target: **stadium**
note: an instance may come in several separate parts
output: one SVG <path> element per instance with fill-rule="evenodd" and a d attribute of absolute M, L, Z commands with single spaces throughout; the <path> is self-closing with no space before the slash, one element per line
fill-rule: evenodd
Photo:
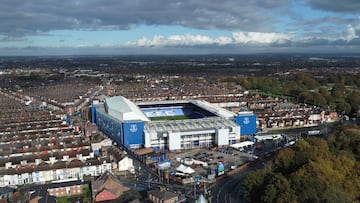
<path fill-rule="evenodd" d="M 176 152 L 185 149 L 216 146 L 219 147 L 225 146 L 239 142 L 241 134 L 256 134 L 256 116 L 250 112 L 243 114 L 235 114 L 222 108 L 214 106 L 207 102 L 196 100 L 163 101 L 151 102 L 141 102 L 135 103 L 121 96 L 105 98 L 104 103 L 93 103 L 92 108 L 92 122 L 96 124 L 100 130 L 121 146 L 134 149 L 143 148 L 166 149 Z"/>

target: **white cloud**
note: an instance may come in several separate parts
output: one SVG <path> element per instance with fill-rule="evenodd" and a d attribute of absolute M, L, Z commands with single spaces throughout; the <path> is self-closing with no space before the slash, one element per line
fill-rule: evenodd
<path fill-rule="evenodd" d="M 356 26 L 350 25 L 347 26 L 346 34 L 343 38 L 344 40 L 349 41 L 350 41 L 354 39 L 360 37 L 357 35 L 357 31 L 360 27 L 360 26 L 354 27 Z"/>
<path fill-rule="evenodd" d="M 231 44 L 233 42 L 232 38 L 223 36 L 221 36 L 219 37 L 214 40 L 216 44 L 223 45 Z"/>
<path fill-rule="evenodd" d="M 273 33 L 247 32 L 233 32 L 231 37 L 221 36 L 214 38 L 204 35 L 182 34 L 184 35 L 171 35 L 167 37 L 160 35 L 156 35 L 151 39 L 144 37 L 141 38 L 135 42 L 129 42 L 125 45 L 130 46 L 136 46 L 149 47 L 156 46 L 154 47 L 177 46 L 185 46 L 208 45 L 220 45 L 241 44 L 258 43 L 263 44 L 278 43 L 282 43 L 292 39 L 293 34 Z"/>
<path fill-rule="evenodd" d="M 149 39 L 145 37 L 140 38 L 137 42 L 136 42 L 132 45 L 143 46 L 160 46 L 164 40 L 164 37 L 160 35 L 156 35 L 152 38 L 154 39 Z"/>
<path fill-rule="evenodd" d="M 208 36 L 202 35 L 182 34 L 184 35 L 171 35 L 167 37 L 161 36 L 163 35 L 156 35 L 151 39 L 144 37 L 141 38 L 135 42 L 129 42 L 128 41 L 127 46 L 136 46 L 149 47 L 156 46 L 154 47 L 176 46 L 186 46 L 207 45 L 216 44 L 220 45 L 224 45 L 232 43 L 232 39 L 228 37 L 222 36 L 221 36 L 217 38 L 212 38 Z"/>
<path fill-rule="evenodd" d="M 292 39 L 293 38 L 293 34 L 278 33 L 273 32 L 269 33 L 253 32 L 233 32 L 232 35 L 232 37 L 235 43 L 246 43 L 244 44 L 251 43 L 258 43 L 265 44 L 274 43 L 276 42 L 281 43 Z"/>
<path fill-rule="evenodd" d="M 214 43 L 214 40 L 211 38 L 207 36 L 201 35 L 196 35 L 186 34 L 184 35 L 172 35 L 168 37 L 168 42 L 169 44 L 180 45 L 191 45 L 206 44 L 210 44 Z"/>

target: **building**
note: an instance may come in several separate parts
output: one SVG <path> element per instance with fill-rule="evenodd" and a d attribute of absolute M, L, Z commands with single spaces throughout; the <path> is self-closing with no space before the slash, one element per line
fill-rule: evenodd
<path fill-rule="evenodd" d="M 62 186 L 51 188 L 50 188 L 47 190 L 49 194 L 49 195 L 59 197 L 67 196 L 82 195 L 83 193 L 84 187 L 88 187 L 84 184 L 79 184 L 77 185 L 66 186 Z"/>
<path fill-rule="evenodd" d="M 220 147 L 235 143 L 240 141 L 241 126 L 239 122 L 243 124 L 243 131 L 252 134 L 256 133 L 256 117 L 254 114 L 248 115 L 238 115 L 204 101 L 190 100 L 148 102 L 134 103 L 120 95 L 115 97 L 106 98 L 103 104 L 98 103 L 92 105 L 92 122 L 97 124 L 98 128 L 118 144 L 126 147 L 135 149 L 142 148 L 165 149 L 173 151 L 180 151 L 181 149 L 216 146 Z"/>
<path fill-rule="evenodd" d="M 240 134 L 243 135 L 252 135 L 256 134 L 256 132 L 257 120 L 256 116 L 253 112 L 249 111 L 246 111 L 242 112 L 238 112 L 237 116 L 236 117 L 236 122 L 239 126 L 240 124 Z"/>
<path fill-rule="evenodd" d="M 92 187 L 91 186 L 92 190 L 93 200 L 96 202 L 100 202 L 105 201 L 114 200 L 118 198 L 126 191 L 130 190 L 130 188 L 124 186 L 115 175 L 108 171 L 104 173 L 99 177 L 99 178 L 91 183 Z"/>
<path fill-rule="evenodd" d="M 36 132 L 25 132 L 14 136 L 6 134 L 1 136 L 0 153 L 0 187 L 30 184 L 43 184 L 52 181 L 71 179 L 83 179 L 84 176 L 96 176 L 108 170 L 113 170 L 112 160 L 103 160 L 95 156 L 91 148 L 91 143 L 82 139 L 82 135 L 76 135 L 69 131 L 62 132 L 63 128 L 42 133 Z M 110 140 L 104 137 L 102 141 L 99 137 L 98 144 L 105 140 Z"/>
<path fill-rule="evenodd" d="M 12 196 L 15 190 L 14 188 L 6 186 L 7 187 L 0 187 L 0 203 L 1 201 L 6 202 L 8 202 L 11 197 L 12 199 Z"/>
<path fill-rule="evenodd" d="M 123 159 L 118 162 L 119 173 L 120 172 L 124 172 L 122 173 L 129 171 L 130 173 L 134 173 L 135 169 L 134 167 L 133 160 L 130 158 L 126 156 Z"/>
<path fill-rule="evenodd" d="M 14 166 L 14 168 L 10 167 L 8 169 L 4 169 L 0 171 L 0 186 L 2 187 L 11 185 L 11 186 L 27 184 L 44 184 L 48 182 L 60 180 L 70 180 L 74 179 L 79 180 L 86 176 L 97 176 L 106 171 L 110 171 L 112 166 L 110 162 L 105 162 L 101 163 L 98 159 L 88 159 L 84 162 L 77 160 L 69 162 L 63 161 L 59 161 L 53 164 L 49 164 L 45 162 L 41 163 L 36 166 L 32 166 L 20 167 Z"/>
<path fill-rule="evenodd" d="M 152 190 L 148 192 L 148 197 L 151 202 L 158 203 L 173 203 L 178 201 L 179 199 L 179 195 L 175 193 L 168 191 L 164 188 L 162 188 L 158 189 Z"/>
<path fill-rule="evenodd" d="M 89 199 L 90 196 L 89 185 L 83 182 L 78 180 L 69 181 L 65 181 L 59 180 L 61 181 L 55 181 L 51 183 L 47 184 L 44 184 L 40 186 L 36 185 L 29 186 L 28 190 L 31 191 L 30 200 L 27 202 L 32 203 L 56 203 L 57 201 L 57 197 L 70 197 L 68 198 L 74 197 L 79 198 L 79 200 Z M 83 194 L 86 193 L 88 194 Z"/>

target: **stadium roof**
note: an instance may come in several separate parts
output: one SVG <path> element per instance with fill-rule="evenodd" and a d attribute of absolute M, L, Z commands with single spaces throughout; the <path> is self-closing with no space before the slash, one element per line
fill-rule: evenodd
<path fill-rule="evenodd" d="M 163 104 L 167 104 L 171 105 L 172 104 L 185 103 L 189 103 L 189 101 L 187 100 L 166 100 L 162 101 L 142 101 L 136 102 L 136 105 L 140 105 L 138 106 L 145 105 L 152 105 Z"/>
<path fill-rule="evenodd" d="M 110 97 L 105 99 L 105 104 L 107 108 L 107 111 L 109 115 L 120 120 L 121 121 L 150 121 L 146 116 L 139 108 L 139 107 L 129 100 L 121 96 L 116 96 L 114 97 Z"/>
<path fill-rule="evenodd" d="M 190 102 L 202 108 L 223 118 L 230 119 L 235 117 L 235 114 L 230 111 L 227 110 L 220 107 L 215 106 L 210 103 L 205 101 L 195 100 L 191 100 Z"/>
<path fill-rule="evenodd" d="M 254 115 L 254 112 L 252 111 L 240 111 L 236 114 L 239 115 Z"/>
<path fill-rule="evenodd" d="M 234 129 L 238 127 L 234 122 L 218 117 L 212 117 L 210 118 L 192 119 L 184 120 L 162 121 L 155 121 L 148 123 L 146 123 L 144 127 L 144 131 L 148 133 L 155 132 L 159 133 L 170 132 L 181 132 L 192 131 L 207 130 L 211 130 L 225 128 L 232 128 Z"/>
<path fill-rule="evenodd" d="M 206 110 L 220 117 L 228 119 L 234 118 L 236 114 L 235 114 L 232 112 L 227 110 L 220 107 L 215 106 L 208 102 L 199 100 L 168 100 L 164 101 L 154 101 L 138 102 L 135 104 L 140 105 L 147 105 L 166 104 L 170 105 L 173 104 L 181 104 L 190 103 L 201 108 Z"/>

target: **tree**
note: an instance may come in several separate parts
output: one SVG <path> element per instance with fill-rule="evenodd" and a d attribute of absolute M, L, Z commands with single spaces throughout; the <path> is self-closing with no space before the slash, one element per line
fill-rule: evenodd
<path fill-rule="evenodd" d="M 344 98 L 345 86 L 341 84 L 335 84 L 332 89 L 331 92 L 331 96 L 337 99 L 338 100 L 343 100 Z"/>
<path fill-rule="evenodd" d="M 307 89 L 314 89 L 319 86 L 319 83 L 310 76 L 305 76 L 302 81 L 302 82 Z"/>
<path fill-rule="evenodd" d="M 319 93 L 325 98 L 327 98 L 329 96 L 329 92 L 327 88 L 325 87 L 320 87 L 319 89 Z"/>
<path fill-rule="evenodd" d="M 351 111 L 351 105 L 349 103 L 345 102 L 339 102 L 338 104 L 337 102 L 336 109 L 337 109 L 342 112 L 346 114 L 350 113 Z"/>
<path fill-rule="evenodd" d="M 248 80 L 249 79 L 243 79 L 240 84 L 246 89 L 251 89 L 252 85 Z"/>
<path fill-rule="evenodd" d="M 313 94 L 313 98 L 315 105 L 323 106 L 327 104 L 327 100 L 326 99 L 322 94 L 315 92 Z"/>
<path fill-rule="evenodd" d="M 360 126 L 343 125 L 334 133 L 329 136 L 328 142 L 320 138 L 314 137 L 298 141 L 292 148 L 286 148 L 280 151 L 275 157 L 272 164 L 267 164 L 268 167 L 251 173 L 244 179 L 245 192 L 245 196 L 249 202 L 352 202 L 357 202 L 360 198 L 360 163 Z"/>
<path fill-rule="evenodd" d="M 243 184 L 245 189 L 244 194 L 244 196 L 248 201 L 253 202 L 260 202 L 261 200 L 261 196 L 260 196 L 258 191 L 262 191 L 265 177 L 267 175 L 267 171 L 265 169 L 261 169 L 250 173 L 245 177 Z"/>
<path fill-rule="evenodd" d="M 360 158 L 360 127 L 358 126 L 354 127 L 354 126 L 345 125 L 337 131 L 329 136 L 329 141 L 330 149 L 334 152 L 338 152 L 343 150 L 352 153 L 359 162 Z"/>
<path fill-rule="evenodd" d="M 357 93 L 354 91 L 349 95 L 348 100 L 348 101 L 351 107 L 351 112 L 355 112 L 354 113 L 360 110 L 360 97 L 359 93 Z"/>
<path fill-rule="evenodd" d="M 276 173 L 272 174 L 268 174 L 267 182 L 264 188 L 263 194 L 261 198 L 262 202 L 290 202 L 294 202 L 297 200 L 293 197 L 295 197 L 295 193 L 292 189 L 290 184 L 286 178 L 280 173 Z"/>
<path fill-rule="evenodd" d="M 294 163 L 295 151 L 291 148 L 285 148 L 278 153 L 274 160 L 274 163 L 275 171 L 282 172 L 286 174 L 291 172 L 292 170 L 293 172 Z"/>

